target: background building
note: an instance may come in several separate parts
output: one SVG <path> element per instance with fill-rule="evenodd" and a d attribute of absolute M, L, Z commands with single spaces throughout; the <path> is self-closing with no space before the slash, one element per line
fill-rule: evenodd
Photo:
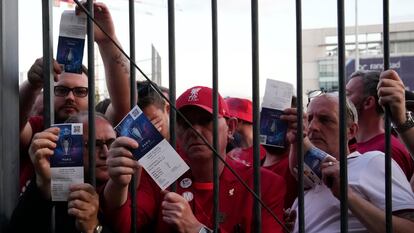
<path fill-rule="evenodd" d="M 337 28 L 324 28 L 322 29 L 312 29 L 303 31 L 303 59 L 304 93 L 314 90 L 320 90 L 333 91 L 338 90 L 338 85 Z M 402 78 L 408 89 L 414 90 L 414 22 L 390 24 L 390 67 L 396 70 Z M 359 69 L 368 70 L 383 70 L 383 62 L 382 25 L 358 26 Z M 346 72 L 347 78 L 355 69 L 356 41 L 355 34 L 355 27 L 347 27 L 345 39 L 346 47 Z"/>

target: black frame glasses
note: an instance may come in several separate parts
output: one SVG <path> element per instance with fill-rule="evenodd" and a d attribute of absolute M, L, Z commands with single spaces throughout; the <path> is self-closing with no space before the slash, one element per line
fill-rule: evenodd
<path fill-rule="evenodd" d="M 65 97 L 70 93 L 68 92 L 72 92 L 74 96 L 79 97 L 86 97 L 88 94 L 88 88 L 86 87 L 77 87 L 71 88 L 63 86 L 55 86 L 54 89 L 54 95 L 60 97 Z"/>

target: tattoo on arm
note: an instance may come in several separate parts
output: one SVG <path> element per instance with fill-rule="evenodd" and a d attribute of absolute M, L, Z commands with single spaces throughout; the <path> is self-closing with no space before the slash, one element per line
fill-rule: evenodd
<path fill-rule="evenodd" d="M 404 210 L 406 211 L 399 212 L 395 214 L 397 216 L 411 221 L 414 222 L 414 210 Z"/>
<path fill-rule="evenodd" d="M 118 64 L 120 64 L 123 69 L 124 73 L 130 74 L 129 73 L 130 71 L 128 59 L 121 53 L 119 53 L 119 54 L 113 57 L 113 61 L 117 63 Z"/>

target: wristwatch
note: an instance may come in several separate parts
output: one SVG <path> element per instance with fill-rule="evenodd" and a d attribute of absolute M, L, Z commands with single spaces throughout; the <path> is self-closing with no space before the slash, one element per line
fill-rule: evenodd
<path fill-rule="evenodd" d="M 202 226 L 198 233 L 213 233 L 213 230 L 212 230 L 205 226 Z"/>
<path fill-rule="evenodd" d="M 399 125 L 398 125 L 394 127 L 396 131 L 400 134 L 403 133 L 409 129 L 413 127 L 414 127 L 414 120 L 412 116 L 410 111 L 407 111 L 406 114 L 406 120 L 403 124 Z"/>

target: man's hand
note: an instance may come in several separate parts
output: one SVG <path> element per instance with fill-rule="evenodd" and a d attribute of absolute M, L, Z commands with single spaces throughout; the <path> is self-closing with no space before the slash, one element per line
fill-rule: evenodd
<path fill-rule="evenodd" d="M 296 210 L 293 210 L 289 208 L 285 210 L 284 209 L 284 213 L 283 218 L 284 218 L 285 226 L 289 231 L 289 232 L 293 232 L 297 216 Z"/>
<path fill-rule="evenodd" d="M 103 29 L 111 38 L 115 39 L 115 29 L 113 21 L 110 12 L 108 8 L 104 3 L 100 2 L 94 2 L 93 6 L 94 14 L 94 18 L 97 22 Z M 94 25 L 94 36 L 95 42 L 99 43 L 97 44 L 103 43 L 110 42 L 110 40 L 102 31 L 98 26 Z M 76 8 L 76 13 L 79 14 L 83 11 L 77 7 Z M 87 8 L 87 4 L 86 2 L 82 5 L 86 8 Z"/>
<path fill-rule="evenodd" d="M 151 122 L 157 130 L 161 133 L 162 129 L 162 118 L 158 116 L 155 117 L 149 120 L 151 121 Z"/>
<path fill-rule="evenodd" d="M 57 140 L 60 129 L 56 127 L 52 127 L 34 135 L 32 142 L 29 148 L 29 155 L 33 164 L 36 175 L 36 182 L 37 186 L 41 191 L 45 198 L 50 198 L 50 185 L 51 175 L 49 158 L 53 155 Z"/>
<path fill-rule="evenodd" d="M 406 121 L 406 117 L 405 112 L 406 114 L 405 103 L 405 86 L 396 72 L 392 70 L 388 70 L 381 73 L 380 78 L 377 89 L 378 89 L 379 103 L 381 105 L 384 107 L 388 105 L 390 107 L 391 115 L 391 119 L 394 124 L 398 126 L 402 124 Z"/>
<path fill-rule="evenodd" d="M 99 197 L 94 188 L 94 187 L 89 184 L 86 183 L 82 184 L 76 184 L 70 186 L 70 192 L 68 198 L 68 214 L 76 218 L 76 227 L 79 231 L 87 233 L 93 233 L 95 228 L 99 222 L 97 217 L 99 208 Z"/>
<path fill-rule="evenodd" d="M 298 141 L 297 138 L 297 129 L 298 125 L 297 118 L 297 108 L 288 108 L 284 110 L 283 115 L 281 115 L 281 119 L 288 122 L 288 127 L 287 138 L 290 144 L 294 144 Z M 307 138 L 307 114 L 303 112 L 303 136 Z"/>
<path fill-rule="evenodd" d="M 39 89 L 43 88 L 43 58 L 38 58 L 32 66 L 28 72 L 28 81 L 34 88 Z M 54 60 L 52 65 L 53 67 L 53 73 L 54 81 L 58 81 L 57 75 L 61 73 L 62 69 L 60 65 Z"/>
<path fill-rule="evenodd" d="M 179 233 L 197 233 L 201 228 L 204 225 L 198 221 L 194 215 L 188 202 L 180 195 L 176 193 L 164 191 L 165 195 L 164 194 L 164 199 L 162 203 L 162 219 L 167 223 L 175 226 Z"/>
<path fill-rule="evenodd" d="M 110 149 L 108 153 L 108 157 L 106 161 L 108 168 L 108 172 L 111 179 L 113 183 L 121 187 L 125 187 L 130 183 L 132 174 L 134 174 L 135 170 L 139 168 L 138 162 L 134 159 L 130 149 L 134 149 L 138 148 L 138 143 L 134 140 L 130 138 L 126 137 L 118 137 L 112 144 Z"/>
<path fill-rule="evenodd" d="M 327 156 L 327 158 L 322 162 L 320 167 L 321 169 L 322 177 L 323 181 L 327 187 L 331 189 L 332 194 L 338 199 L 340 199 L 340 169 L 339 162 L 335 158 L 331 156 Z"/>

